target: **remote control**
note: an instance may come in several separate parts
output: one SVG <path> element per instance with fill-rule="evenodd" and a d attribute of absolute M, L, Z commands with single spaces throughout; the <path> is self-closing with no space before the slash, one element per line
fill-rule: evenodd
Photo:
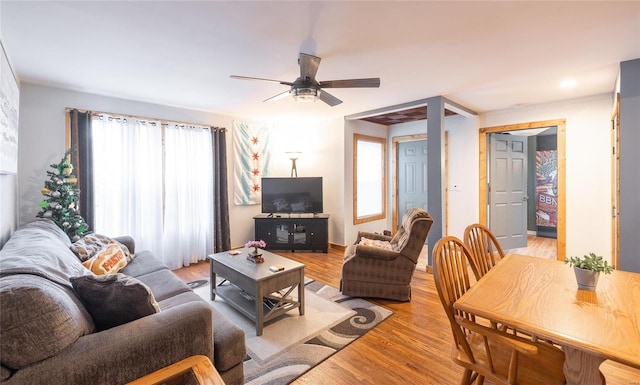
<path fill-rule="evenodd" d="M 284 267 L 280 265 L 275 265 L 277 266 L 270 266 L 269 269 L 270 271 L 275 272 L 281 271 L 284 270 Z"/>

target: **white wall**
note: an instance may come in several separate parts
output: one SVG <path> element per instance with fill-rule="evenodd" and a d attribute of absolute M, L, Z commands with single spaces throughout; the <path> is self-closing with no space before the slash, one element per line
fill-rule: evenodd
<path fill-rule="evenodd" d="M 611 245 L 611 119 L 613 100 L 612 95 L 606 94 L 554 103 L 484 113 L 480 115 L 480 127 L 487 127 L 547 120 L 566 119 L 566 220 L 567 256 L 583 255 L 591 251 L 610 259 Z M 476 150 L 473 155 L 477 157 Z"/>
<path fill-rule="evenodd" d="M 18 224 L 22 225 L 34 219 L 39 210 L 38 203 L 42 197 L 40 191 L 46 178 L 46 171 L 51 163 L 57 162 L 65 150 L 65 107 L 168 120 L 189 122 L 228 128 L 230 133 L 227 137 L 228 175 L 233 177 L 232 147 L 232 123 L 234 117 L 211 113 L 121 99 L 32 84 L 23 83 L 21 89 L 19 141 L 19 179 L 18 183 L 20 202 Z M 324 212 L 331 214 L 329 238 L 330 242 L 342 243 L 341 221 L 343 204 L 341 195 L 343 179 L 341 159 L 343 159 L 342 132 L 343 123 L 342 119 L 325 122 L 310 119 L 305 122 L 278 122 L 273 136 L 277 151 L 282 151 L 282 157 L 276 159 L 275 171 L 283 176 L 289 176 L 291 163 L 284 151 L 297 141 L 304 144 L 303 155 L 297 165 L 299 176 L 324 176 Z M 254 225 L 252 217 L 260 212 L 260 206 L 237 206 L 230 202 L 231 246 L 239 246 L 254 238 Z M 229 196 L 232 197 L 233 182 L 229 180 Z"/>
<path fill-rule="evenodd" d="M 478 168 L 479 160 L 477 155 L 478 147 L 478 118 L 457 115 L 445 117 L 445 130 L 448 134 L 448 183 L 449 187 L 447 196 L 448 210 L 446 219 L 448 223 L 448 235 L 453 235 L 462 238 L 464 233 L 464 229 L 467 225 L 478 221 L 478 192 L 479 188 L 478 181 Z M 427 128 L 425 120 L 389 126 L 389 142 L 393 137 L 416 134 L 426 134 Z M 451 191 L 451 184 L 457 184 L 463 187 L 458 191 Z"/>
<path fill-rule="evenodd" d="M 478 222 L 479 214 L 479 167 L 478 118 L 458 115 L 445 118 L 445 130 L 448 134 L 448 202 L 447 209 L 448 231 L 446 235 L 452 235 L 462 239 L 465 227 L 470 224 Z M 460 186 L 459 190 L 451 190 L 454 184 Z"/>
<path fill-rule="evenodd" d="M 340 118 L 325 120 L 311 117 L 303 119 L 279 120 L 274 122 L 274 130 L 272 140 L 276 156 L 275 161 L 274 176 L 287 177 L 291 175 L 291 161 L 286 151 L 301 151 L 302 153 L 296 162 L 297 176 L 302 177 L 323 177 L 323 205 L 324 213 L 329 215 L 329 243 L 342 244 L 343 235 L 344 199 L 342 194 L 344 182 L 344 167 L 343 160 L 344 149 L 343 136 L 344 120 Z M 260 213 L 260 206 L 254 206 L 253 216 Z M 250 234 L 244 233 L 253 240 L 253 224 Z"/>
<path fill-rule="evenodd" d="M 483 113 L 478 118 L 450 117 L 445 118 L 445 128 L 449 133 L 449 185 L 454 183 L 462 186 L 461 191 L 449 191 L 449 234 L 460 237 L 466 225 L 478 220 L 478 127 L 484 127 L 556 119 L 566 119 L 567 137 L 567 256 L 580 255 L 592 251 L 608 257 L 611 248 L 610 187 L 610 119 L 613 100 L 611 94 L 556 103 Z M 171 120 L 184 121 L 231 128 L 233 117 L 218 114 L 126 100 L 25 83 L 21 87 L 18 187 L 20 200 L 19 221 L 21 225 L 33 219 L 38 211 L 40 193 L 49 164 L 58 161 L 65 148 L 65 108 L 69 107 Z M 283 153 L 276 161 L 275 171 L 282 176 L 289 176 L 291 163 L 284 152 L 294 148 L 304 152 L 297 164 L 298 176 L 322 176 L 324 181 L 324 212 L 330 215 L 329 242 L 342 245 L 352 243 L 359 231 L 381 231 L 391 227 L 391 218 L 354 226 L 352 222 L 353 134 L 358 133 L 387 138 L 390 143 L 392 136 L 425 131 L 419 123 L 386 131 L 388 127 L 361 121 L 323 120 L 310 118 L 304 121 L 274 121 L 276 129 L 274 133 L 275 151 Z M 260 212 L 260 206 L 237 206 L 230 204 L 231 246 L 238 246 L 253 238 L 253 216 Z M 232 135 L 228 139 L 228 155 L 232 154 Z M 233 176 L 233 165 L 230 161 L 228 173 Z"/>

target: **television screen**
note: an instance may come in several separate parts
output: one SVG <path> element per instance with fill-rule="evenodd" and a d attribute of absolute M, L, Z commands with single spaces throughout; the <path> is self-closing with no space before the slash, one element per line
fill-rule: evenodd
<path fill-rule="evenodd" d="M 322 177 L 279 177 L 277 178 L 262 178 L 262 213 L 277 213 L 282 214 L 291 213 L 323 213 L 323 200 Z"/>

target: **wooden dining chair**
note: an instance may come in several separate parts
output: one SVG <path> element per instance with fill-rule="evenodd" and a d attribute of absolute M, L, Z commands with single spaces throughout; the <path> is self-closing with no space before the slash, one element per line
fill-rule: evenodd
<path fill-rule="evenodd" d="M 471 253 L 462 241 L 455 237 L 450 236 L 441 239 L 436 245 L 433 251 L 433 274 L 439 297 L 449 320 L 454 340 L 451 357 L 454 362 L 464 368 L 461 385 L 470 385 L 477 380 L 477 385 L 482 385 L 487 378 L 497 384 L 510 385 L 560 385 L 565 383 L 563 371 L 564 353 L 553 345 L 540 341 L 535 341 L 510 334 L 502 330 L 480 324 L 473 315 L 454 309 L 454 302 L 471 288 L 468 267 L 470 263 Z"/>
<path fill-rule="evenodd" d="M 504 253 L 498 241 L 489 228 L 479 223 L 468 225 L 464 232 L 464 243 L 469 249 L 476 268 L 477 266 L 476 279 L 480 279 L 485 274 L 501 259 L 504 257 Z"/>

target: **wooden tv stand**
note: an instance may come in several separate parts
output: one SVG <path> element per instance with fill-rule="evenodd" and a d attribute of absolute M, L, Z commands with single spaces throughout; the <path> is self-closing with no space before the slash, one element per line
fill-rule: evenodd
<path fill-rule="evenodd" d="M 328 214 L 277 214 L 271 215 L 265 214 L 261 214 L 254 217 L 255 225 L 255 238 L 264 240 L 267 245 L 265 249 L 272 250 L 310 250 L 312 251 L 319 250 L 327 254 L 328 248 Z"/>

